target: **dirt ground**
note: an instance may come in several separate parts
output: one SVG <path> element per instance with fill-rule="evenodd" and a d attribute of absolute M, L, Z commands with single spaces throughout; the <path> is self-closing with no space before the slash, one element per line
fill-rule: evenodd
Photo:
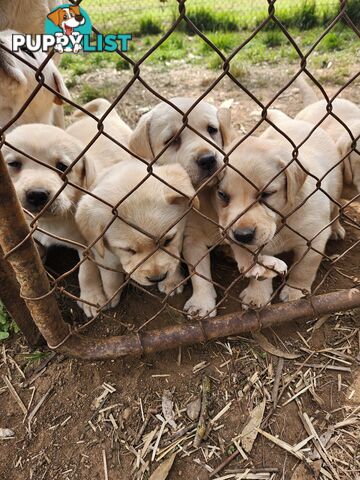
<path fill-rule="evenodd" d="M 176 451 L 176 456 L 168 478 L 206 479 L 231 454 L 234 459 L 218 473 L 218 478 L 305 480 L 313 478 L 360 479 L 360 347 L 359 310 L 307 322 L 296 322 L 264 333 L 271 346 L 258 336 L 234 337 L 210 343 L 144 357 L 100 362 L 88 362 L 48 354 L 35 361 L 20 336 L 2 344 L 0 363 L 0 428 L 12 429 L 15 437 L 0 441 L 0 478 L 6 480 L 128 480 L 146 478 Z M 161 307 L 161 297 L 153 291 L 152 296 L 131 286 L 124 294 L 120 307 L 104 316 L 86 330 L 89 335 L 108 335 L 128 333 L 138 328 Z M 327 253 L 329 257 L 351 250 L 336 263 L 336 272 L 327 260 L 322 263 L 316 283 L 320 293 L 353 287 L 359 278 L 360 240 L 359 228 L 348 223 L 346 240 L 329 243 Z M 178 64 L 176 68 L 157 71 L 149 67 L 144 68 L 143 78 L 168 98 L 179 95 L 198 96 L 216 77 L 216 72 Z M 233 99 L 232 111 L 235 127 L 247 132 L 259 119 L 256 103 L 228 80 L 222 80 L 207 98 L 218 106 L 225 100 Z M 254 67 L 242 81 L 261 101 L 266 102 L 290 78 L 294 65 L 278 68 Z M 133 126 L 143 112 L 158 101 L 137 81 L 120 103 L 119 112 Z M 191 420 L 186 413 L 187 405 L 200 397 L 204 378 L 210 381 L 207 434 L 199 449 L 193 446 L 197 420 Z M 112 101 L 130 77 L 130 73 L 105 70 L 83 76 L 83 83 L 105 86 Z M 236 275 L 234 264 L 219 253 L 214 256 L 214 276 L 216 281 L 227 286 Z M 50 252 L 47 264 L 52 273 L 65 272 L 74 260 L 73 255 L 63 250 Z M 292 87 L 281 96 L 275 105 L 292 115 L 301 109 L 301 101 L 296 90 Z M 260 430 L 251 449 L 243 431 L 255 406 L 266 406 L 256 425 Z M 152 327 L 187 321 L 183 316 L 168 308 L 151 323 Z M 62 299 L 64 316 L 79 324 L 85 320 L 77 306 Z M 164 422 L 163 392 L 172 397 L 175 426 Z M 243 285 L 235 286 L 219 313 L 240 309 L 236 298 Z M 358 83 L 346 89 L 343 96 L 360 104 L 360 92 Z M 355 202 L 346 212 L 359 225 L 360 204 Z M 24 404 L 20 407 L 3 380 L 6 375 Z M 180 309 L 191 292 L 188 285 L 184 293 L 171 302 Z M 77 292 L 76 278 L 72 276 L 65 280 L 66 289 Z M 332 94 L 338 88 L 331 83 L 331 72 L 327 72 L 329 79 L 325 86 Z M 166 478 L 157 473 L 151 480 Z M 73 94 L 78 95 L 81 87 L 75 87 Z"/>

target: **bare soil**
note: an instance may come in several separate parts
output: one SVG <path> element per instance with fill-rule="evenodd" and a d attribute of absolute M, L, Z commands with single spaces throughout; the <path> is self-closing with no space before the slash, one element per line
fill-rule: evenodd
<path fill-rule="evenodd" d="M 136 438 L 149 411 L 150 419 L 143 433 L 159 432 L 162 396 L 165 389 L 172 391 L 177 428 L 192 424 L 184 410 L 188 403 L 201 395 L 202 377 L 207 374 L 211 382 L 209 417 L 213 418 L 231 401 L 229 408 L 214 425 L 200 449 L 193 449 L 191 435 L 173 449 L 178 452 L 169 478 L 207 479 L 210 472 L 237 449 L 232 440 L 241 433 L 252 409 L 265 398 L 266 409 L 261 428 L 292 446 L 308 437 L 298 414 L 308 413 L 319 437 L 344 419 L 355 419 L 353 423 L 336 428 L 326 449 L 329 461 L 321 464 L 330 477 L 320 473 L 320 478 L 358 479 L 360 472 L 360 397 L 360 356 L 359 311 L 335 314 L 319 328 L 314 328 L 314 322 L 296 322 L 265 333 L 270 342 L 283 352 L 299 353 L 298 359 L 285 359 L 278 392 L 274 387 L 279 357 L 266 351 L 250 336 L 233 338 L 140 358 L 131 358 L 102 362 L 89 362 L 65 358 L 60 355 L 35 361 L 26 357 L 29 352 L 20 335 L 3 344 L 0 361 L 0 374 L 9 378 L 30 413 L 46 393 L 46 398 L 30 421 L 23 413 L 4 383 L 0 379 L 0 428 L 11 428 L 15 434 L 14 438 L 0 441 L 0 478 L 6 480 L 68 480 L 126 480 L 149 477 L 158 464 L 150 461 L 152 451 L 141 460 L 137 452 L 142 450 L 144 437 Z M 237 478 L 314 479 L 316 474 L 297 474 L 299 459 L 259 433 L 250 454 L 240 453 L 218 476 L 231 479 L 231 470 L 274 468 L 274 476 L 251 477 L 247 475 Z M 150 295 L 130 286 L 122 298 L 120 307 L 98 320 L 87 329 L 88 334 L 101 336 L 126 333 L 138 328 L 160 309 L 161 297 L 153 290 Z M 320 293 L 353 287 L 359 277 L 360 229 L 348 223 L 346 240 L 328 243 L 327 255 L 338 255 L 350 249 L 329 273 L 330 262 L 323 261 L 316 282 Z M 167 98 L 180 95 L 200 96 L 216 77 L 217 72 L 180 65 L 159 71 L 146 66 L 142 77 Z M 246 132 L 258 121 L 257 104 L 226 78 L 212 90 L 207 99 L 219 106 L 224 100 L 233 99 L 232 109 L 235 126 Z M 274 68 L 255 67 L 242 82 L 261 102 L 267 102 L 286 82 L 294 71 L 294 66 Z M 157 101 L 138 80 L 120 102 L 118 110 L 133 127 L 140 115 Z M 132 75 L 105 69 L 85 76 L 82 82 L 94 85 L 105 85 L 112 101 Z M 214 256 L 214 278 L 227 286 L 236 275 L 234 264 L 220 253 Z M 58 273 L 66 271 L 75 259 L 68 251 L 50 251 L 47 266 Z M 275 103 L 290 115 L 301 109 L 301 100 L 292 86 Z M 60 299 L 64 317 L 78 324 L 85 321 L 77 306 L 66 299 Z M 150 328 L 188 320 L 172 310 L 165 310 L 151 323 Z M 238 310 L 237 296 L 243 283 L 233 289 L 233 298 L 225 301 L 219 313 Z M 358 83 L 346 89 L 342 96 L 360 104 L 360 92 Z M 359 224 L 360 204 L 355 202 L 348 209 L 348 216 Z M 188 285 L 184 293 L 171 302 L 181 308 L 191 291 Z M 64 284 L 76 293 L 76 276 L 70 276 Z M 95 404 L 96 400 L 107 388 L 104 383 L 113 387 L 114 391 Z M 314 448 L 313 440 L 300 450 L 308 456 Z M 172 434 L 171 428 L 166 426 L 160 445 Z M 325 87 L 333 94 L 337 87 L 329 82 Z M 274 394 L 278 405 L 272 413 Z M 297 392 L 299 397 L 284 405 Z M 80 87 L 76 87 L 73 93 L 76 98 Z"/>

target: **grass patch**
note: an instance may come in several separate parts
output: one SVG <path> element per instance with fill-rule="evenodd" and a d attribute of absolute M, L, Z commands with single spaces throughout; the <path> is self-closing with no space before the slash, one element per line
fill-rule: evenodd
<path fill-rule="evenodd" d="M 284 36 L 282 32 L 275 30 L 271 30 L 273 31 L 269 31 L 265 32 L 265 34 L 263 38 L 263 43 L 267 46 L 271 48 L 273 48 L 282 45 L 284 42 Z"/>
<path fill-rule="evenodd" d="M 180 33 L 175 32 L 164 42 L 161 44 L 151 56 L 152 61 L 162 62 L 183 59 L 188 55 L 189 51 L 187 45 L 186 47 L 187 41 L 186 36 Z"/>
<path fill-rule="evenodd" d="M 308 30 L 322 23 L 322 19 L 317 14 L 316 8 L 316 4 L 315 0 L 304 0 L 304 2 L 297 7 L 294 11 L 292 15 L 289 16 L 286 22 L 288 27 L 291 26 L 295 26 L 300 29 Z"/>
<path fill-rule="evenodd" d="M 320 9 L 316 0 L 302 0 L 299 2 L 293 2 L 292 7 L 288 4 L 283 3 L 276 5 L 275 3 L 275 15 L 280 21 L 285 28 L 296 28 L 302 30 L 309 30 L 318 26 L 326 26 L 336 15 L 338 10 L 338 6 L 329 4 L 326 9 Z M 278 28 L 276 21 L 270 21 L 265 28 L 267 30 L 272 30 Z M 263 19 L 261 16 L 256 23 L 260 24 Z"/>
<path fill-rule="evenodd" d="M 198 29 L 204 32 L 213 32 L 217 31 L 230 32 L 237 31 L 239 28 L 237 17 L 233 14 L 228 12 L 215 12 L 209 8 L 200 7 L 187 10 L 187 16 Z M 192 27 L 185 21 L 183 21 L 179 26 L 180 31 L 183 31 L 189 34 L 194 34 Z"/>
<path fill-rule="evenodd" d="M 87 103 L 93 100 L 104 96 L 103 90 L 99 88 L 93 87 L 90 85 L 86 84 L 84 85 L 80 95 L 80 99 L 85 103 Z"/>
<path fill-rule="evenodd" d="M 141 0 L 134 2 L 114 2 L 114 0 L 101 0 L 101 2 L 86 2 L 86 8 L 92 19 L 93 23 L 97 28 L 105 33 L 114 33 L 118 32 L 127 33 L 143 32 L 142 35 L 156 34 L 166 30 L 179 15 L 177 1 Z M 239 1 L 233 2 L 230 7 L 227 2 L 217 2 L 214 8 L 215 2 L 208 0 L 193 0 L 186 2 L 186 13 L 198 28 L 204 32 L 250 30 L 268 17 L 268 2 L 264 0 L 255 0 L 251 2 Z M 336 15 L 339 10 L 339 0 L 320 1 L 316 0 L 277 0 L 275 4 L 275 15 L 287 26 L 295 26 L 299 28 L 313 28 L 310 26 L 323 25 Z M 358 0 L 348 0 L 348 12 L 356 18 L 359 14 Z M 192 29 L 183 21 L 180 26 L 183 32 L 193 34 Z"/>
<path fill-rule="evenodd" d="M 240 44 L 239 34 L 219 32 L 220 33 L 211 33 L 207 35 L 208 39 L 220 50 L 223 52 L 230 52 L 236 48 L 236 46 Z M 201 46 L 198 53 L 205 54 L 214 51 L 212 47 L 207 43 L 201 40 Z"/>
<path fill-rule="evenodd" d="M 50 355 L 50 352 L 45 352 L 38 350 L 35 351 L 30 353 L 26 355 L 25 356 L 25 361 L 26 359 L 28 363 L 39 362 L 43 360 Z"/>
<path fill-rule="evenodd" d="M 120 59 L 117 61 L 115 66 L 116 70 L 129 70 L 131 68 L 131 64 L 122 58 L 118 58 Z"/>
<path fill-rule="evenodd" d="M 12 321 L 5 308 L 1 301 L 0 302 L 0 342 L 9 338 L 11 333 L 15 333 L 19 332 L 19 329 L 17 325 Z"/>
<path fill-rule="evenodd" d="M 160 21 L 155 16 L 151 15 L 147 15 L 140 18 L 140 24 L 139 31 L 141 35 L 154 35 L 158 34 L 162 32 L 162 26 Z"/>
<path fill-rule="evenodd" d="M 359 0 L 348 0 L 346 4 L 346 12 L 349 17 L 354 24 L 358 27 L 360 27 L 360 7 Z"/>
<path fill-rule="evenodd" d="M 325 36 L 321 43 L 322 43 L 322 49 L 330 51 L 335 50 L 341 48 L 342 42 L 341 37 L 339 37 L 336 33 L 332 32 L 331 32 Z"/>

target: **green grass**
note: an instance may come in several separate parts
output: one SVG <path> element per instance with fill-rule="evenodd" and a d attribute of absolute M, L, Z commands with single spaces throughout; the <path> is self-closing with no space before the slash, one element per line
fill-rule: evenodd
<path fill-rule="evenodd" d="M 199 8 L 189 8 L 187 14 L 188 19 L 200 30 L 204 32 L 212 32 L 221 31 L 226 32 L 237 31 L 239 28 L 238 19 L 232 12 L 216 12 L 209 8 L 201 7 Z M 180 31 L 183 31 L 189 34 L 195 34 L 192 25 L 183 20 L 179 27 Z"/>
<path fill-rule="evenodd" d="M 179 15 L 177 2 L 173 0 L 162 1 L 156 0 L 129 0 L 125 2 L 115 2 L 115 0 L 103 0 L 99 2 L 88 0 L 83 0 L 82 5 L 89 13 L 95 26 L 105 33 L 142 33 L 146 35 L 154 33 L 150 31 L 153 26 L 165 31 Z M 264 0 L 253 0 L 247 3 L 245 0 L 216 2 L 216 9 L 212 0 L 190 0 L 185 4 L 188 17 L 204 32 L 246 30 L 254 27 L 268 17 L 268 3 Z M 329 0 L 325 3 L 314 0 L 277 0 L 275 7 L 276 16 L 288 27 L 296 26 L 301 29 L 310 28 L 328 23 L 330 18 L 334 18 L 339 8 L 339 0 Z M 349 9 L 354 17 L 359 18 L 358 0 L 349 0 Z M 180 28 L 187 33 L 192 33 L 191 28 L 183 21 Z"/>
<path fill-rule="evenodd" d="M 151 15 L 147 15 L 140 18 L 139 34 L 143 35 L 151 35 L 160 33 L 162 31 L 162 27 L 161 23 L 156 17 L 156 16 Z"/>
<path fill-rule="evenodd" d="M 0 300 L 0 342 L 9 338 L 11 333 L 16 333 L 20 330 L 19 329 L 16 324 L 12 321 L 6 310 L 4 306 Z"/>
<path fill-rule="evenodd" d="M 299 60 L 298 54 L 280 29 L 260 32 L 238 52 L 231 63 L 231 68 L 243 75 L 252 65 L 265 63 L 274 64 L 281 62 L 294 62 Z M 145 64 L 163 67 L 166 63 L 186 60 L 186 63 L 194 65 L 205 65 L 213 69 L 222 69 L 222 60 L 206 42 L 198 36 L 189 36 L 180 32 L 174 32 L 146 59 Z M 324 37 L 316 48 L 316 55 L 312 54 L 309 59 L 309 63 L 320 69 L 330 61 L 337 64 L 338 69 L 352 63 L 358 54 L 358 39 L 353 31 L 340 23 L 329 33 Z M 109 68 L 115 68 L 120 71 L 131 69 L 131 65 L 115 53 L 64 55 L 61 67 L 67 73 L 69 88 L 82 84 L 81 75 L 85 73 L 93 73 L 96 69 Z M 212 32 L 207 34 L 207 38 L 227 57 L 248 37 L 248 32 Z M 322 26 L 305 31 L 295 28 L 290 29 L 292 36 L 304 55 L 323 32 Z M 153 35 L 134 38 L 128 55 L 135 61 L 139 60 L 153 45 L 161 39 L 161 35 Z M 101 93 L 98 88 L 84 85 L 81 100 L 90 101 Z"/>
<path fill-rule="evenodd" d="M 354 24 L 358 27 L 360 27 L 360 7 L 359 0 L 348 0 L 346 6 L 346 12 L 349 17 Z"/>
<path fill-rule="evenodd" d="M 24 357 L 27 362 L 30 363 L 39 362 L 43 360 L 50 355 L 50 352 L 43 352 L 39 350 L 37 350 L 35 351 L 25 355 Z"/>

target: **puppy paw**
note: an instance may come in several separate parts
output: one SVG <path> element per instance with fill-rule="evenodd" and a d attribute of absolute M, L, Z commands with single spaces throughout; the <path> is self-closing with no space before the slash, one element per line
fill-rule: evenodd
<path fill-rule="evenodd" d="M 266 286 L 265 285 L 265 289 L 259 281 L 256 285 L 250 285 L 241 292 L 239 296 L 243 304 L 243 309 L 254 308 L 258 308 L 262 307 L 266 305 L 270 302 L 272 293 L 272 285 Z"/>
<path fill-rule="evenodd" d="M 330 238 L 333 240 L 342 240 L 345 238 L 346 234 L 346 232 L 344 228 L 340 223 L 339 220 L 332 225 L 331 234 Z"/>
<path fill-rule="evenodd" d="M 258 280 L 270 279 L 275 277 L 278 275 L 285 275 L 287 272 L 287 267 L 286 263 L 279 259 L 273 256 L 261 255 L 259 259 L 260 264 L 257 264 L 248 271 L 245 276 L 248 278 L 254 278 Z"/>
<path fill-rule="evenodd" d="M 287 285 L 285 285 L 281 291 L 279 295 L 280 300 L 283 302 L 291 301 L 293 300 L 297 300 L 303 297 L 304 297 L 304 295 L 301 289 L 294 288 Z"/>
<path fill-rule="evenodd" d="M 216 304 L 216 298 L 209 296 L 207 297 L 203 295 L 192 295 L 189 300 L 185 303 L 184 309 L 187 313 L 189 317 L 215 317 L 217 312 L 215 308 Z"/>
<path fill-rule="evenodd" d="M 158 288 L 160 292 L 170 296 L 171 297 L 177 294 L 181 294 L 183 292 L 184 288 L 184 284 L 179 285 L 184 279 L 183 275 L 179 272 L 175 272 L 175 273 L 171 275 L 162 282 L 158 283 Z"/>
<path fill-rule="evenodd" d="M 98 309 L 104 306 L 108 301 L 105 295 L 102 290 L 87 290 L 81 292 L 80 298 L 86 302 L 96 305 L 97 306 L 90 305 L 81 301 L 77 302 L 78 306 L 84 311 L 85 315 L 89 318 L 93 317 L 98 314 Z"/>

